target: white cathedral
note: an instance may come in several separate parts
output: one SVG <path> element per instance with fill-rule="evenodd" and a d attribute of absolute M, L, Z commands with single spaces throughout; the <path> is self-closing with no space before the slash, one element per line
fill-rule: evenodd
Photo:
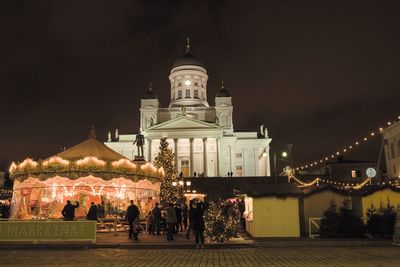
<path fill-rule="evenodd" d="M 185 54 L 174 62 L 169 76 L 171 97 L 168 107 L 162 108 L 158 99 L 150 86 L 141 100 L 140 115 L 140 132 L 145 137 L 144 152 L 145 161 L 153 161 L 158 154 L 160 139 L 166 137 L 176 156 L 175 161 L 178 170 L 184 177 L 193 176 L 204 176 L 208 177 L 219 176 L 265 176 L 270 176 L 270 143 L 272 139 L 268 137 L 268 132 L 262 125 L 259 132 L 235 132 L 233 125 L 233 111 L 232 98 L 228 90 L 222 84 L 221 89 L 215 96 L 215 106 L 210 106 L 207 100 L 207 85 L 208 75 L 204 64 L 190 52 L 189 43 Z M 117 130 L 114 139 L 109 132 L 106 145 L 112 149 L 130 159 L 134 159 L 137 154 L 137 148 L 134 142 L 137 134 L 118 134 Z"/>

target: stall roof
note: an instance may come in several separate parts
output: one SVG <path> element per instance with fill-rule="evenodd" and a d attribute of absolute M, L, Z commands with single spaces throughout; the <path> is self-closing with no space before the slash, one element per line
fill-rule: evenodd
<path fill-rule="evenodd" d="M 191 177 L 189 178 L 184 178 L 185 181 L 191 181 L 190 189 L 195 190 L 199 193 L 205 193 L 208 199 L 212 200 L 221 198 L 224 199 L 232 197 L 239 194 L 246 194 L 253 197 L 272 196 L 297 196 L 303 194 L 296 184 L 292 183 L 275 183 L 275 177 Z M 279 177 L 278 181 L 287 180 L 287 177 Z"/>
<path fill-rule="evenodd" d="M 372 194 L 378 191 L 383 191 L 381 190 L 389 189 L 395 192 L 400 192 L 400 188 L 394 186 L 389 184 L 384 184 L 386 185 L 376 185 L 366 186 L 359 190 L 355 191 L 352 192 L 353 195 L 358 196 L 367 196 Z"/>
<path fill-rule="evenodd" d="M 349 191 L 343 190 L 336 187 L 328 184 L 323 184 L 325 185 L 321 185 L 317 186 L 315 185 L 307 188 L 303 191 L 305 196 L 309 196 L 314 194 L 317 193 L 327 191 L 335 192 L 335 193 L 343 195 L 348 195 L 350 194 Z"/>

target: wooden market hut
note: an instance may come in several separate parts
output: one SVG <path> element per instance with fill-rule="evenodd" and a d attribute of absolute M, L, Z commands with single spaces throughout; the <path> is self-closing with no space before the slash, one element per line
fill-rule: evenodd
<path fill-rule="evenodd" d="M 338 208 L 340 207 L 345 199 L 350 199 L 351 201 L 351 196 L 348 191 L 342 190 L 330 185 L 320 185 L 311 187 L 304 190 L 304 195 L 302 199 L 300 208 L 301 212 L 301 230 L 302 234 L 309 234 L 309 230 L 311 225 L 311 231 L 318 229 L 314 229 L 316 225 L 314 223 L 319 223 L 318 221 L 323 217 L 323 213 L 327 210 L 331 202 L 334 201 Z"/>
<path fill-rule="evenodd" d="M 364 222 L 368 221 L 367 220 L 367 211 L 372 205 L 377 209 L 381 207 L 387 207 L 388 204 L 396 208 L 400 203 L 400 189 L 390 185 L 386 184 L 381 186 L 368 186 L 363 190 L 358 191 L 353 193 L 353 209 L 355 209 L 358 215 L 363 218 Z"/>
<path fill-rule="evenodd" d="M 295 183 L 285 183 L 283 184 L 268 184 L 252 186 L 248 186 L 245 200 L 246 206 L 246 230 L 253 238 L 278 237 L 300 237 L 300 218 L 299 205 L 300 199 L 303 193 Z"/>

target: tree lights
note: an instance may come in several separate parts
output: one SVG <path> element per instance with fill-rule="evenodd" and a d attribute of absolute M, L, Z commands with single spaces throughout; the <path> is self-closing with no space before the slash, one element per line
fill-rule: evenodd
<path fill-rule="evenodd" d="M 162 179 L 160 191 L 160 198 L 161 202 L 166 203 L 170 203 L 174 201 L 178 198 L 178 190 L 176 186 L 177 182 L 176 179 L 177 173 L 175 163 L 175 155 L 169 147 L 168 148 L 169 144 L 166 138 L 162 138 L 160 141 L 160 147 L 158 155 L 155 160 L 155 166 L 159 168 L 163 167 L 164 173 L 164 178 Z M 175 186 L 172 185 L 175 184 Z"/>

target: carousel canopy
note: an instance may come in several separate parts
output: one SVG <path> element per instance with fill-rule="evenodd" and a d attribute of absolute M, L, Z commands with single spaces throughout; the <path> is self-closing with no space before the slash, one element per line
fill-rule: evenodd
<path fill-rule="evenodd" d="M 99 159 L 107 161 L 113 161 L 122 159 L 126 158 L 124 156 L 116 152 L 105 145 L 101 142 L 97 140 L 93 129 L 90 134 L 88 139 L 64 151 L 57 154 L 61 158 L 69 160 L 75 160 L 91 156 L 93 156 Z"/>
<path fill-rule="evenodd" d="M 58 175 L 62 177 L 67 177 L 72 179 L 76 179 L 90 175 L 108 180 L 120 177 L 124 177 L 131 180 L 136 181 L 143 179 L 149 179 L 155 182 L 159 182 L 159 178 L 163 176 L 164 172 L 162 168 L 157 168 L 150 163 L 142 162 L 138 162 L 134 163 L 122 155 L 114 151 L 96 139 L 95 131 L 92 129 L 88 139 L 64 151 L 44 160 L 35 161 L 29 158 L 20 163 L 12 163 L 9 170 L 13 178 L 26 179 L 30 177 L 36 177 L 42 180 L 50 178 Z"/>

